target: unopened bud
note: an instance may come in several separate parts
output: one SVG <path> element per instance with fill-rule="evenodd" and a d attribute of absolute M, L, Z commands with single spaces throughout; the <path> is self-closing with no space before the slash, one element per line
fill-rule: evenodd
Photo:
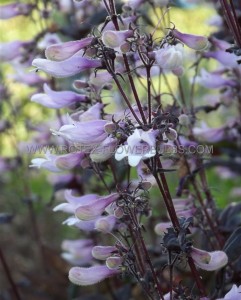
<path fill-rule="evenodd" d="M 148 190 L 152 187 L 152 184 L 148 181 L 142 181 L 139 185 L 140 188 L 147 191 Z"/>
<path fill-rule="evenodd" d="M 108 257 L 106 261 L 106 266 L 110 269 L 116 269 L 120 267 L 122 263 L 122 258 L 117 256 L 111 256 L 113 257 Z"/>
<path fill-rule="evenodd" d="M 120 49 L 122 53 L 126 53 L 130 51 L 130 43 L 126 42 L 122 44 L 121 43 Z"/>
<path fill-rule="evenodd" d="M 190 124 L 190 120 L 188 116 L 186 114 L 182 114 L 178 117 L 179 121 L 179 124 L 183 126 L 188 126 Z"/>
<path fill-rule="evenodd" d="M 123 209 L 121 207 L 117 207 L 114 211 L 114 216 L 119 219 L 123 217 L 124 213 Z"/>
<path fill-rule="evenodd" d="M 105 260 L 112 255 L 114 254 L 112 253 L 117 251 L 117 248 L 114 246 L 96 246 L 94 247 L 93 247 L 92 251 L 92 255 L 95 259 L 104 260 Z"/>
<path fill-rule="evenodd" d="M 168 131 L 165 132 L 166 137 L 170 140 L 173 141 L 177 139 L 177 134 L 176 130 L 175 130 L 171 128 L 169 128 Z"/>
<path fill-rule="evenodd" d="M 115 131 L 117 127 L 115 123 L 106 123 L 104 127 L 105 132 L 109 134 L 112 134 L 114 131 L 115 133 Z"/>
<path fill-rule="evenodd" d="M 158 235 L 165 235 L 163 234 L 168 231 L 166 230 L 171 227 L 172 223 L 170 222 L 163 222 L 156 224 L 156 225 L 154 229 L 155 233 Z"/>

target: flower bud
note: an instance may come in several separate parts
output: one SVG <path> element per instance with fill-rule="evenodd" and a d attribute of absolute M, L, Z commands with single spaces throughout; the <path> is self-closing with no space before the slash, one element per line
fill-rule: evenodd
<path fill-rule="evenodd" d="M 87 268 L 78 267 L 74 267 L 70 269 L 69 274 L 69 280 L 73 283 L 77 285 L 86 286 L 95 284 L 100 282 L 107 278 L 117 274 L 121 271 L 119 271 L 115 269 L 110 270 L 107 266 L 103 265 L 103 266 L 98 265 L 100 266 L 95 266 Z"/>
<path fill-rule="evenodd" d="M 191 48 L 197 51 L 202 51 L 208 48 L 209 45 L 208 38 L 203 36 L 188 34 L 182 33 L 175 29 L 172 32 L 174 36 L 190 48 Z"/>
<path fill-rule="evenodd" d="M 90 76 L 89 80 L 90 84 L 94 85 L 94 86 L 102 88 L 104 86 L 108 83 L 112 81 L 113 79 L 112 75 L 106 70 L 101 70 L 96 73 L 97 74 L 92 73 Z"/>
<path fill-rule="evenodd" d="M 114 211 L 114 216 L 119 219 L 123 217 L 124 213 L 124 211 L 121 207 L 117 207 Z"/>
<path fill-rule="evenodd" d="M 177 139 L 177 134 L 176 130 L 172 129 L 173 128 L 168 128 L 168 129 L 165 133 L 166 137 L 170 140 L 173 141 Z"/>
<path fill-rule="evenodd" d="M 130 48 L 130 43 L 126 42 L 124 42 L 124 43 L 120 45 L 120 49 L 122 53 L 128 53 L 130 51 L 131 47 Z"/>
<path fill-rule="evenodd" d="M 120 47 L 125 42 L 127 38 L 129 38 L 133 36 L 133 30 L 117 31 L 108 30 L 103 33 L 102 38 L 103 43 L 108 47 L 113 48 Z"/>
<path fill-rule="evenodd" d="M 186 127 L 190 124 L 190 120 L 188 116 L 189 115 L 183 114 L 181 114 L 178 118 L 179 120 L 179 124 Z"/>
<path fill-rule="evenodd" d="M 105 124 L 104 129 L 106 133 L 111 134 L 115 131 L 117 127 L 115 123 L 110 122 L 110 123 Z"/>
<path fill-rule="evenodd" d="M 183 75 L 184 71 L 184 67 L 180 66 L 181 67 L 178 67 L 172 70 L 172 73 L 177 76 L 180 77 Z"/>
<path fill-rule="evenodd" d="M 113 270 L 111 269 L 117 269 L 121 266 L 123 259 L 121 257 L 115 256 L 110 256 L 112 257 L 108 257 L 106 260 L 106 265 L 109 269 Z"/>
<path fill-rule="evenodd" d="M 158 235 L 164 235 L 164 234 L 167 230 L 167 228 L 170 228 L 172 224 L 171 222 L 163 222 L 156 224 L 156 225 L 154 229 L 155 233 Z"/>
<path fill-rule="evenodd" d="M 115 252 L 117 252 L 117 248 L 114 246 L 94 246 L 92 250 L 92 256 L 96 259 L 102 260 L 106 260 L 109 257 Z"/>

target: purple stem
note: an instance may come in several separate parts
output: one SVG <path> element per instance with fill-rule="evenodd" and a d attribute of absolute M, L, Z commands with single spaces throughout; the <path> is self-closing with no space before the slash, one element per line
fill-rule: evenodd
<path fill-rule="evenodd" d="M 21 298 L 16 285 L 14 281 L 13 280 L 10 270 L 6 261 L 3 253 L 0 247 L 0 259 L 2 263 L 2 265 L 8 280 L 11 286 L 16 299 L 19 300 L 21 300 Z"/>

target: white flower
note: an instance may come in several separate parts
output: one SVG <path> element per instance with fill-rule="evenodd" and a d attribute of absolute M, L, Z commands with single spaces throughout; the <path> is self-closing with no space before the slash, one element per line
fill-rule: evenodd
<path fill-rule="evenodd" d="M 161 49 L 156 51 L 155 58 L 157 63 L 162 69 L 169 70 L 174 70 L 179 68 L 182 67 L 183 61 L 183 46 L 182 44 L 179 44 L 175 45 L 169 45 Z"/>
<path fill-rule="evenodd" d="M 128 161 L 129 165 L 133 167 L 137 166 L 140 162 L 142 160 L 147 159 L 156 155 L 156 151 L 155 146 L 156 143 L 155 138 L 155 131 L 152 130 L 146 131 L 135 129 L 134 133 L 132 135 L 128 137 L 126 145 L 123 145 L 118 148 L 115 154 L 115 159 L 119 161 L 123 159 L 124 157 L 128 157 Z"/>

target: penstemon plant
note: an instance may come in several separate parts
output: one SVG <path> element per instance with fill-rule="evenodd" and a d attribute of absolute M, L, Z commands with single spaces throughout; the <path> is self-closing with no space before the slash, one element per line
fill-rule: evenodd
<path fill-rule="evenodd" d="M 181 32 L 172 18 L 172 1 L 155 1 L 133 0 L 123 3 L 114 0 L 92 1 L 75 1 L 66 7 L 64 1 L 48 2 L 32 4 L 20 3 L 9 4 L 2 7 L 1 17 L 6 19 L 22 14 L 27 15 L 36 11 L 41 13 L 47 22 L 51 17 L 49 6 L 57 4 L 61 12 L 67 13 L 72 27 L 54 28 L 59 35 L 52 33 L 47 25 L 33 40 L 26 42 L 15 41 L 2 46 L 2 59 L 6 61 L 18 60 L 18 81 L 37 87 L 37 92 L 32 94 L 31 101 L 55 110 L 59 124 L 52 122 L 50 131 L 55 138 L 52 149 L 44 158 L 33 158 L 30 167 L 42 168 L 55 173 L 69 171 L 70 175 L 65 177 L 57 176 L 56 180 L 65 183 L 64 199 L 52 209 L 56 212 L 61 211 L 70 215 L 63 223 L 80 231 L 79 240 L 64 240 L 62 244 L 62 257 L 73 265 L 69 272 L 69 280 L 75 285 L 88 286 L 107 280 L 112 299 L 125 299 L 114 291 L 120 287 L 131 285 L 133 291 L 138 285 L 141 290 L 140 295 L 125 295 L 126 299 L 241 299 L 240 261 L 241 237 L 240 204 L 233 204 L 219 210 L 208 182 L 207 169 L 214 166 L 224 167 L 220 161 L 225 152 L 221 144 L 232 141 L 234 149 L 240 149 L 241 89 L 240 76 L 241 48 L 240 6 L 233 1 L 220 0 L 213 3 L 223 18 L 222 31 L 209 37 Z M 214 128 L 208 126 L 200 113 L 229 114 L 235 107 L 236 113 L 223 126 Z M 21 67 L 28 67 L 31 62 L 36 71 L 22 76 Z M 200 105 L 200 89 L 205 93 L 205 105 Z M 234 164 L 240 165 L 240 156 L 235 154 Z M 59 110 L 68 108 L 68 115 L 62 115 Z M 44 78 L 40 76 L 43 72 L 49 75 Z M 66 88 L 71 81 L 73 89 Z M 64 43 L 60 38 L 61 34 L 65 36 Z"/>

